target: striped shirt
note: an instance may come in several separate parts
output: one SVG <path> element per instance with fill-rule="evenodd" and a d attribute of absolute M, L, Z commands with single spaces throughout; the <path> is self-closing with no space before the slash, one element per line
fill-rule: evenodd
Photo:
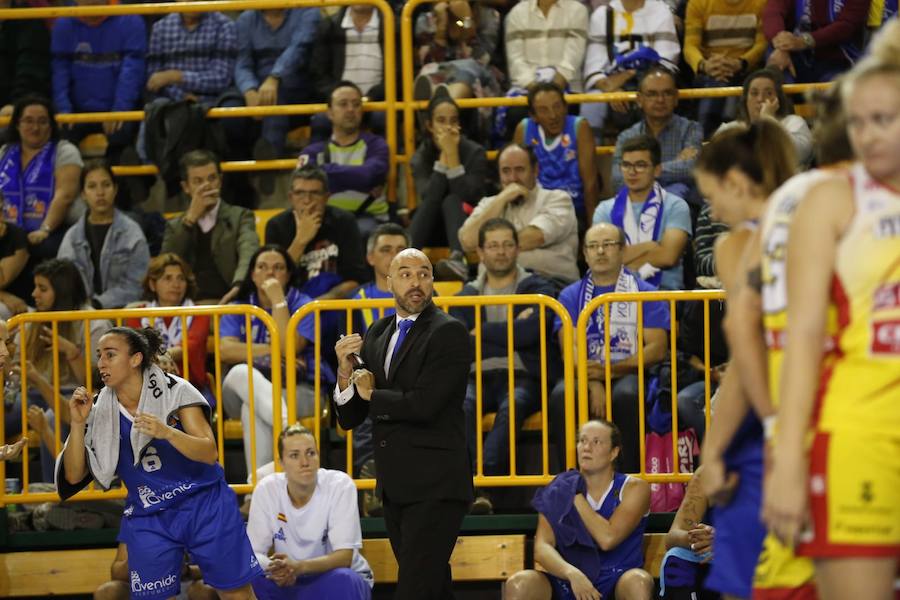
<path fill-rule="evenodd" d="M 174 69 L 182 72 L 183 78 L 181 83 L 167 86 L 160 91 L 160 95 L 181 101 L 187 93 L 193 94 L 201 101 L 213 101 L 231 85 L 237 53 L 237 38 L 235 22 L 219 12 L 204 13 L 199 23 L 192 31 L 185 27 L 181 14 L 175 13 L 168 15 L 154 24 L 150 39 L 147 66 L 148 77 L 159 71 Z"/>
<path fill-rule="evenodd" d="M 521 0 L 507 15 L 505 23 L 505 41 L 509 76 L 513 86 L 523 88 L 534 82 L 536 68 L 552 67 L 565 78 L 571 91 L 579 93 L 582 89 L 582 66 L 584 61 L 588 15 L 587 8 L 576 0 L 558 0 L 550 8 L 546 17 L 539 7 L 536 0 Z"/>
<path fill-rule="evenodd" d="M 378 11 L 373 11 L 369 21 L 361 32 L 354 27 L 351 11 L 347 9 L 340 25 L 345 31 L 346 38 L 344 70 L 341 79 L 352 81 L 366 94 L 383 80 L 383 54 L 379 39 L 379 29 L 380 19 Z"/>
<path fill-rule="evenodd" d="M 740 0 L 732 1 L 710 0 L 689 0 L 686 9 L 684 51 L 685 60 L 695 73 L 701 60 L 715 54 L 747 60 L 749 70 L 755 69 L 762 58 L 766 48 L 766 40 L 762 30 L 761 15 L 766 0 Z"/>

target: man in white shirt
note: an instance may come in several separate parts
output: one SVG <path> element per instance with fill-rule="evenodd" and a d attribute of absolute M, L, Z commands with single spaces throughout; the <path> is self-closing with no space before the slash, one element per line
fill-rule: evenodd
<path fill-rule="evenodd" d="M 457 232 L 463 251 L 472 252 L 478 247 L 478 231 L 483 224 L 492 218 L 501 217 L 511 222 L 516 229 L 519 240 L 518 264 L 543 276 L 568 284 L 578 279 L 580 275 L 577 264 L 578 240 L 578 226 L 572 199 L 566 191 L 544 189 L 538 182 L 538 166 L 534 149 L 516 144 L 509 144 L 499 153 L 498 160 L 502 190 L 495 196 L 483 198 Z"/>
<path fill-rule="evenodd" d="M 279 460 L 284 472 L 271 474 L 260 481 L 253 493 L 247 532 L 257 559 L 266 572 L 266 577 L 253 582 L 254 592 L 259 600 L 292 600 L 302 598 L 339 598 L 349 600 L 370 600 L 374 579 L 371 569 L 360 553 L 362 543 L 355 484 L 346 473 L 319 468 L 319 456 L 313 432 L 296 423 L 282 431 L 278 439 Z"/>

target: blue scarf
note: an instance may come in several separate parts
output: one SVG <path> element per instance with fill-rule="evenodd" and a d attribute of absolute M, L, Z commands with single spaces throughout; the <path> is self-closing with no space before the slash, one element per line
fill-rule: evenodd
<path fill-rule="evenodd" d="M 637 304 L 632 302 L 616 302 L 610 306 L 610 361 L 614 363 L 629 357 L 636 352 L 636 317 Z M 603 352 L 604 336 L 603 307 L 588 318 L 587 333 L 587 355 L 589 359 L 606 360 Z M 613 292 L 627 293 L 640 291 L 637 285 L 637 277 L 626 269 L 622 267 Z M 578 309 L 580 313 L 594 297 L 594 285 L 591 272 L 589 269 L 580 283 L 579 293 L 580 303 Z"/>
<path fill-rule="evenodd" d="M 42 224 L 53 196 L 55 187 L 55 174 L 56 142 L 52 141 L 46 144 L 31 161 L 23 172 L 21 162 L 21 144 L 11 144 L 0 160 L 0 187 L 5 198 L 4 209 L 4 220 L 17 224 L 27 232 L 38 230 Z"/>
<path fill-rule="evenodd" d="M 798 34 L 809 32 L 812 30 L 812 19 L 811 15 L 812 9 L 812 0 L 802 0 L 795 5 L 795 18 L 796 26 L 794 32 Z M 849 62 L 854 63 L 864 56 L 865 48 L 860 46 L 854 41 L 848 41 L 840 44 L 840 49 Z M 828 0 L 827 4 L 828 12 L 828 20 L 829 24 L 834 23 L 845 5 L 845 0 Z M 886 1 L 885 6 L 889 3 Z"/>
<path fill-rule="evenodd" d="M 626 244 L 630 245 L 650 241 L 659 241 L 662 226 L 664 206 L 663 201 L 664 192 L 658 183 L 654 183 L 652 190 L 643 205 L 636 228 L 634 227 L 633 212 L 625 213 L 632 210 L 631 203 L 628 197 L 629 193 L 627 186 L 623 186 L 616 195 L 610 215 L 612 223 L 620 228 L 625 232 Z M 662 269 L 645 281 L 658 287 L 662 277 Z"/>

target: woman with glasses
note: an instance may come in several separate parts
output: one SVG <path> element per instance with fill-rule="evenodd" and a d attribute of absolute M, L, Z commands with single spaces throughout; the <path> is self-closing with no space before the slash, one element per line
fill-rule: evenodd
<path fill-rule="evenodd" d="M 616 461 L 621 451 L 621 435 L 615 424 L 600 419 L 588 421 L 581 426 L 576 447 L 579 469 L 564 472 L 536 494 L 532 504 L 539 513 L 534 545 L 534 558 L 544 571 L 526 570 L 516 573 L 506 583 L 506 600 L 597 600 L 614 597 L 636 600 L 650 600 L 654 589 L 653 579 L 643 568 L 643 537 L 650 505 L 650 486 L 644 480 L 615 471 Z"/>
<path fill-rule="evenodd" d="M 247 474 L 273 460 L 273 431 L 274 423 L 272 371 L 272 342 L 268 328 L 257 317 L 251 317 L 249 333 L 246 327 L 246 317 L 242 314 L 222 316 L 220 323 L 220 355 L 223 362 L 234 365 L 225 377 L 223 383 L 223 405 L 230 418 L 241 418 Z M 234 304 L 248 304 L 260 307 L 272 316 L 279 334 L 282 357 L 288 335 L 296 335 L 297 362 L 283 367 L 297 369 L 296 418 L 311 416 L 314 411 L 314 395 L 312 386 L 307 381 L 310 374 L 315 373 L 310 352 L 305 352 L 314 339 L 314 324 L 312 316 L 303 319 L 295 332 L 288 332 L 287 325 L 291 315 L 313 299 L 289 285 L 295 270 L 294 264 L 287 252 L 279 246 L 267 245 L 260 248 L 251 259 L 247 277 L 241 285 Z M 287 422 L 286 391 L 283 387 L 281 410 L 282 428 Z M 251 463 L 251 431 L 255 432 L 256 462 Z M 248 341 L 253 359 L 252 367 L 246 364 Z M 252 403 L 249 393 L 251 379 L 253 387 Z M 251 428 L 251 411 L 255 418 Z"/>
<path fill-rule="evenodd" d="M 68 210 L 78 194 L 81 171 L 83 164 L 78 148 L 61 138 L 50 99 L 32 95 L 24 97 L 15 104 L 6 142 L 0 149 L 0 189 L 5 197 L 4 220 L 14 223 L 26 231 L 33 265 L 47 258 L 55 257 L 65 231 L 64 224 Z"/>

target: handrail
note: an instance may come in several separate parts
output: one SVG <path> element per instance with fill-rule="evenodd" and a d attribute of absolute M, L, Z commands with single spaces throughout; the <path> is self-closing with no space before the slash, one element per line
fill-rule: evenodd
<path fill-rule="evenodd" d="M 671 390 L 672 432 L 678 432 L 677 399 L 678 388 L 676 384 L 677 356 L 675 349 L 676 313 L 675 309 L 677 301 L 704 301 L 704 332 L 706 385 L 705 390 L 707 425 L 709 417 L 710 389 L 709 382 L 709 336 L 708 303 L 712 300 L 725 300 L 723 290 L 691 290 L 687 291 L 617 292 L 603 294 L 592 299 L 583 309 L 579 315 L 576 326 L 577 373 L 587 373 L 587 322 L 602 306 L 604 323 L 610 323 L 610 305 L 614 303 L 638 303 L 637 322 L 638 392 L 640 467 L 639 476 L 651 482 L 687 482 L 690 478 L 690 474 L 679 474 L 678 460 L 673 460 L 674 474 L 647 474 L 645 463 L 645 426 L 644 393 L 643 304 L 647 302 L 668 302 L 670 317 L 670 353 L 672 385 Z M 610 351 L 610 327 L 603 326 L 603 340 L 605 372 L 606 419 L 614 419 L 612 408 L 612 391 Z M 579 377 L 577 381 L 579 396 L 579 424 L 588 419 L 588 377 Z M 677 457 L 677 435 L 672 435 L 673 457 Z"/>
<path fill-rule="evenodd" d="M 187 380 L 188 352 L 187 317 L 202 315 L 211 317 L 216 350 L 217 424 L 217 449 L 220 463 L 224 463 L 223 407 L 221 388 L 221 358 L 219 354 L 219 317 L 226 315 L 245 315 L 247 335 L 246 343 L 247 361 L 252 367 L 252 347 L 250 317 L 258 318 L 269 331 L 271 342 L 273 398 L 280 400 L 272 403 L 276 418 L 280 417 L 281 380 L 281 353 L 280 336 L 274 320 L 267 312 L 257 306 L 246 304 L 224 305 L 197 305 L 189 307 L 168 307 L 39 312 L 23 313 L 12 317 L 8 324 L 10 330 L 18 326 L 23 332 L 25 324 L 51 322 L 53 329 L 53 376 L 56 395 L 54 399 L 56 452 L 61 451 L 60 406 L 58 363 L 59 359 L 56 330 L 59 322 L 83 321 L 85 340 L 84 358 L 86 371 L 85 387 L 92 393 L 91 373 L 93 368 L 90 344 L 90 322 L 106 320 L 119 324 L 128 319 L 163 317 L 181 318 L 182 322 L 182 372 Z M 23 448 L 23 463 L 22 492 L 18 494 L 2 494 L 0 504 L 13 502 L 24 503 L 59 501 L 56 493 L 29 493 L 27 486 L 29 482 L 28 445 Z M 23 433 L 27 426 L 27 359 L 26 336 L 20 335 L 20 356 Z M 125 498 L 125 487 L 104 493 L 93 489 L 79 492 L 72 499 L 79 500 Z M 245 450 L 255 455 L 255 416 L 251 376 L 249 394 L 251 447 Z M 252 469 L 250 484 L 230 484 L 235 493 L 250 493 L 256 483 L 256 471 Z M 0 478 L 5 479 L 6 463 L 0 460 Z M 0 446 L 5 442 L 5 431 L 0 431 Z M 273 454 L 278 444 L 273 439 Z M 5 405 L 0 408 L 0 416 L 5 410 Z"/>

